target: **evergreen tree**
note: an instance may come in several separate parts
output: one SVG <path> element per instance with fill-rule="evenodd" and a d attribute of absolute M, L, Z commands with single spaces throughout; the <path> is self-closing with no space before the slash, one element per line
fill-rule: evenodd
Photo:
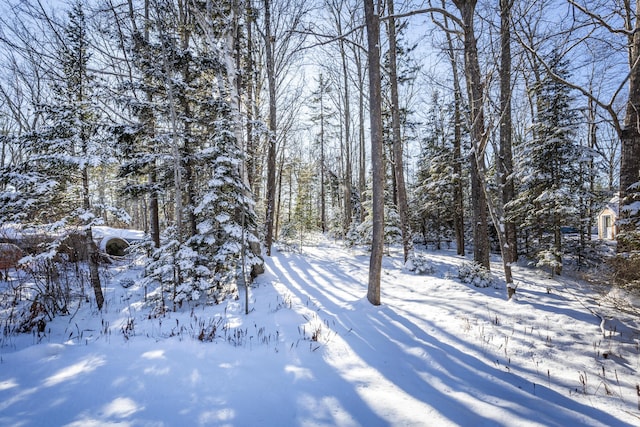
<path fill-rule="evenodd" d="M 580 169 L 580 163 L 584 161 L 581 148 L 576 141 L 577 118 L 576 111 L 573 107 L 570 89 L 549 75 L 545 75 L 535 89 L 536 109 L 536 117 L 531 130 L 532 138 L 522 144 L 518 158 L 521 159 L 518 170 L 521 184 L 520 192 L 512 204 L 523 229 L 535 242 L 538 265 L 549 267 L 554 274 L 560 274 L 562 269 L 563 241 L 563 227 L 579 228 L 579 200 L 583 191 Z M 554 56 L 550 62 L 554 74 L 566 78 L 568 74 L 567 63 Z"/>
<path fill-rule="evenodd" d="M 442 103 L 439 93 L 435 91 L 432 96 L 432 101 L 425 125 L 426 136 L 423 142 L 418 162 L 417 181 L 415 193 L 415 202 L 418 207 L 415 216 L 419 222 L 425 242 L 432 242 L 439 250 L 442 241 L 452 241 L 454 237 L 453 221 L 454 207 L 454 186 L 459 179 L 454 170 L 455 155 L 454 150 L 453 136 L 448 132 L 450 120 L 446 117 L 450 112 Z"/>
<path fill-rule="evenodd" d="M 152 82 L 155 77 L 154 105 L 167 106 L 154 112 L 159 115 L 157 121 L 170 124 L 161 135 L 155 128 L 155 147 L 173 172 L 166 181 L 172 190 L 175 201 L 174 225 L 166 230 L 164 243 L 155 252 L 147 271 L 148 280 L 162 285 L 162 310 L 164 310 L 164 293 L 170 293 L 174 308 L 186 302 L 211 298 L 217 302 L 236 292 L 238 283 L 244 283 L 247 279 L 245 271 L 253 277 L 261 272 L 260 244 L 257 237 L 254 204 L 244 171 L 244 157 L 238 133 L 240 116 L 233 106 L 233 93 L 237 91 L 232 78 L 235 74 L 232 39 L 227 37 L 233 22 L 234 11 L 231 2 L 220 2 L 210 11 L 205 3 L 195 2 L 187 4 L 189 14 L 179 14 L 171 10 L 156 9 L 157 20 L 153 25 L 158 34 L 158 42 L 153 47 L 163 59 L 157 73 L 152 73 Z M 177 16 L 187 21 L 174 21 L 164 18 Z"/>
<path fill-rule="evenodd" d="M 332 119 L 335 119 L 336 113 L 331 107 L 327 98 L 333 88 L 330 83 L 321 73 L 318 78 L 318 87 L 311 95 L 311 105 L 313 114 L 311 118 L 312 122 L 318 126 L 317 142 L 319 154 L 318 159 L 318 163 L 320 194 L 320 228 L 324 234 L 328 229 L 327 210 L 326 204 L 327 164 L 327 157 L 328 151 L 327 144 L 330 134 L 329 127 L 333 126 Z"/>
<path fill-rule="evenodd" d="M 97 249 L 92 236 L 92 226 L 101 223 L 101 219 L 95 215 L 92 203 L 91 175 L 93 168 L 105 163 L 106 153 L 100 140 L 98 109 L 94 99 L 95 85 L 94 78 L 89 72 L 88 66 L 90 58 L 86 20 L 81 2 L 75 2 L 69 12 L 67 24 L 59 35 L 56 46 L 60 69 L 51 71 L 51 99 L 39 107 L 44 119 L 44 123 L 32 132 L 22 137 L 20 143 L 24 150 L 23 162 L 17 164 L 14 169 L 3 174 L 3 179 L 13 190 L 3 194 L 2 220 L 10 219 L 33 224 L 44 224 L 55 237 L 45 252 L 38 256 L 42 259 L 52 259 L 57 253 L 60 246 L 77 229 L 83 237 L 89 268 L 91 286 L 94 291 L 98 309 L 102 308 L 104 301 L 98 269 Z"/>

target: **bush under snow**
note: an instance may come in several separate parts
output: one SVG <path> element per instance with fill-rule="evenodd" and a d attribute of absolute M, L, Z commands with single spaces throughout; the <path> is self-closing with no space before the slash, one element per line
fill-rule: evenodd
<path fill-rule="evenodd" d="M 405 264 L 404 269 L 407 271 L 413 272 L 417 275 L 425 275 L 434 273 L 435 269 L 429 260 L 423 255 L 413 253 L 409 258 Z"/>
<path fill-rule="evenodd" d="M 458 278 L 464 283 L 471 284 L 477 287 L 484 288 L 491 286 L 493 282 L 490 271 L 479 264 L 474 262 L 463 262 L 459 268 L 458 273 Z"/>

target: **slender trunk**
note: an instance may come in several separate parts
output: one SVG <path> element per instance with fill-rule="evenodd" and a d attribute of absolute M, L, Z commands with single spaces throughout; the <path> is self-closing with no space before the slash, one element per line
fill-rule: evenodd
<path fill-rule="evenodd" d="M 257 181 L 255 167 L 255 139 L 253 133 L 253 128 L 254 94 L 253 89 L 254 81 L 254 67 L 252 51 L 253 49 L 253 25 L 252 12 L 248 6 L 245 13 L 246 17 L 246 30 L 247 44 L 245 74 L 245 80 L 246 100 L 245 104 L 246 116 L 246 161 L 247 179 L 249 186 L 253 191 L 254 197 L 258 198 L 258 194 L 253 184 Z"/>
<path fill-rule="evenodd" d="M 640 203 L 640 192 L 637 188 L 637 184 L 640 180 L 640 89 L 640 30 L 640 21 L 638 17 L 640 12 L 640 0 L 636 5 L 635 22 L 633 26 L 634 31 L 630 39 L 630 50 L 629 54 L 631 70 L 629 81 L 629 97 L 626 108 L 626 114 L 623 128 L 621 133 L 620 182 L 620 214 L 617 253 L 624 253 L 640 249 L 640 210 L 632 208 L 633 204 Z"/>
<path fill-rule="evenodd" d="M 172 80 L 168 74 L 171 70 L 169 56 L 167 51 L 163 48 L 163 60 L 166 71 L 165 81 L 168 99 L 171 131 L 171 139 L 173 159 L 174 199 L 175 197 L 174 220 L 176 229 L 175 232 L 176 238 L 179 242 L 183 243 L 183 201 L 182 203 L 183 196 L 182 185 L 183 187 L 182 166 L 182 156 L 178 141 L 178 119 L 176 109 L 176 105 Z"/>
<path fill-rule="evenodd" d="M 281 208 L 282 194 L 282 178 L 284 171 L 284 159 L 285 151 L 283 146 L 281 154 L 279 165 L 279 169 L 277 175 L 277 190 L 275 200 L 275 209 L 274 228 L 273 235 L 276 240 L 278 238 L 279 230 L 279 224 Z M 290 176 L 289 183 L 289 203 L 288 210 L 289 220 L 290 222 L 291 209 L 292 189 L 291 178 Z"/>
<path fill-rule="evenodd" d="M 474 19 L 476 0 L 453 0 L 460 12 L 464 28 L 464 42 L 465 72 L 470 109 L 471 135 L 472 152 L 470 156 L 471 170 L 471 190 L 473 218 L 474 261 L 486 268 L 490 268 L 489 258 L 490 252 L 488 233 L 487 210 L 487 201 L 481 175 L 484 171 L 484 145 L 486 141 L 484 123 L 483 90 L 481 79 L 481 72 L 478 58 L 477 43 L 474 31 Z"/>
<path fill-rule="evenodd" d="M 498 164 L 498 172 L 500 183 L 502 207 L 502 218 L 498 218 L 498 233 L 504 233 L 504 241 L 501 245 L 501 250 L 507 288 L 508 298 L 511 298 L 515 290 L 513 283 L 511 264 L 517 260 L 517 237 L 515 223 L 511 220 L 508 205 L 515 197 L 513 178 L 512 135 L 511 92 L 511 49 L 510 26 L 511 6 L 514 0 L 500 0 L 501 30 L 500 36 L 501 40 L 500 94 L 501 115 L 500 120 L 500 140 Z"/>
<path fill-rule="evenodd" d="M 454 137 L 453 143 L 454 157 L 453 170 L 455 178 L 453 192 L 453 218 L 457 255 L 465 256 L 464 219 L 464 200 L 462 172 L 462 92 L 460 83 L 457 63 L 452 38 L 450 33 L 446 31 L 447 45 L 449 58 L 452 71 L 454 91 L 454 108 L 453 115 Z M 445 27 L 448 28 L 448 20 L 444 16 Z"/>
<path fill-rule="evenodd" d="M 344 130 L 345 168 L 344 191 L 344 197 L 345 201 L 344 206 L 344 222 L 343 226 L 345 235 L 348 231 L 351 223 L 352 207 L 351 193 L 352 191 L 352 177 L 350 121 L 351 123 L 350 110 L 349 81 L 348 74 L 348 68 L 346 54 L 344 47 L 344 42 L 341 38 L 340 43 L 340 49 L 342 62 L 342 66 L 344 90 Z"/>
<path fill-rule="evenodd" d="M 151 231 L 151 237 L 155 248 L 160 248 L 160 231 L 159 210 L 158 193 L 156 188 L 157 184 L 157 177 L 156 164 L 154 159 L 149 172 L 148 179 L 150 189 L 149 200 L 149 219 Z M 146 118 L 145 125 L 148 129 L 150 142 L 150 149 L 154 151 L 154 156 L 156 148 L 154 140 L 155 138 L 155 122 L 153 112 L 149 111 Z M 144 7 L 145 24 L 144 27 L 144 39 L 147 46 L 150 40 L 149 29 L 150 24 L 149 13 L 149 0 L 145 0 Z M 153 101 L 152 89 L 148 89 L 145 95 L 149 106 Z M 145 78 L 146 86 L 151 88 L 151 76 L 145 72 Z M 129 5 L 131 13 L 131 20 L 135 22 L 133 14 L 133 7 L 130 0 Z"/>
<path fill-rule="evenodd" d="M 388 22 L 389 52 L 389 76 L 391 88 L 391 108 L 392 130 L 393 152 L 394 161 L 393 165 L 397 195 L 397 208 L 400 219 L 400 223 L 403 246 L 404 261 L 407 262 L 411 248 L 411 239 L 409 225 L 407 198 L 404 176 L 403 145 L 401 137 L 398 86 L 396 49 L 397 49 L 396 36 L 395 19 L 391 17 Z M 387 0 L 388 11 L 390 16 L 394 15 L 394 5 L 393 0 Z"/>
<path fill-rule="evenodd" d="M 591 233 L 592 225 L 596 225 L 593 222 L 595 216 L 595 199 L 593 196 L 595 193 L 595 187 L 597 175 L 594 159 L 592 157 L 589 162 L 589 203 L 587 217 L 587 224 L 585 232 L 588 241 L 591 241 Z M 594 149 L 598 146 L 597 135 L 596 115 L 595 106 L 592 99 L 590 97 L 589 101 L 590 121 L 589 125 L 590 131 L 590 149 Z"/>
<path fill-rule="evenodd" d="M 157 185 L 157 175 L 155 159 L 150 167 L 148 175 L 149 195 L 149 201 L 148 218 L 150 229 L 150 233 L 154 247 L 159 249 L 160 243 L 160 230 L 158 194 L 156 187 Z M 156 153 L 155 141 L 155 120 L 154 115 L 150 107 L 153 101 L 152 89 L 146 89 L 145 94 L 147 108 L 145 112 L 141 113 L 141 120 L 147 131 L 147 136 L 149 140 L 147 148 L 155 157 Z M 150 39 L 149 34 L 150 22 L 149 15 L 150 9 L 149 0 L 144 0 L 144 28 L 142 38 L 147 46 Z M 128 0 L 129 16 L 134 33 L 139 34 L 138 28 L 136 22 L 132 0 Z M 138 37 L 134 37 L 134 49 L 141 55 L 144 48 L 138 41 Z M 151 76 L 146 72 L 143 78 L 146 88 L 151 88 Z M 145 205 L 145 231 L 146 225 L 147 210 Z"/>
<path fill-rule="evenodd" d="M 324 234 L 326 231 L 326 200 L 325 187 L 325 154 L 324 147 L 325 149 L 324 132 L 324 83 L 322 74 L 320 74 L 320 187 L 321 229 Z"/>
<path fill-rule="evenodd" d="M 193 114 L 190 102 L 186 93 L 178 92 L 178 99 L 181 109 L 181 113 L 184 117 L 181 121 L 183 124 L 183 143 L 181 159 L 184 172 L 182 177 L 186 192 L 186 216 L 187 223 L 185 240 L 197 234 L 195 213 L 194 212 L 196 195 L 195 184 L 196 179 L 193 161 L 194 156 L 192 144 L 192 126 L 191 126 Z M 189 47 L 191 33 L 187 25 L 186 11 L 181 8 L 180 17 L 180 21 L 182 25 L 182 30 L 180 35 L 181 41 L 181 51 L 186 52 Z M 180 69 L 181 79 L 187 87 L 192 83 L 192 79 L 189 62 L 184 60 Z"/>
<path fill-rule="evenodd" d="M 104 297 L 101 286 L 101 282 L 98 268 L 99 266 L 99 256 L 97 248 L 93 239 L 91 224 L 86 224 L 85 239 L 85 244 L 88 257 L 88 264 L 90 276 L 90 283 L 94 291 L 98 310 L 102 309 L 104 302 Z M 82 183 L 82 195 L 83 209 L 85 214 L 89 214 L 91 209 L 89 175 L 89 163 L 85 161 L 81 169 Z M 86 71 L 85 59 L 81 56 L 78 63 L 82 64 L 80 71 L 81 77 L 77 95 L 77 101 L 81 106 L 81 110 L 78 119 L 80 123 L 84 123 L 86 118 L 83 104 L 88 96 L 85 92 L 83 83 L 87 80 Z M 89 154 L 89 129 L 83 124 L 80 130 L 81 152 L 84 158 L 88 160 Z M 80 46 L 78 52 L 82 55 L 84 52 L 84 46 Z M 85 41 L 84 38 L 80 38 L 81 43 Z"/>
<path fill-rule="evenodd" d="M 372 169 L 373 234 L 371 258 L 370 257 L 369 277 L 367 297 L 370 303 L 374 305 L 380 305 L 380 287 L 384 238 L 384 180 L 383 157 L 381 95 L 380 52 L 379 44 L 380 30 L 379 11 L 374 10 L 374 0 L 365 0 L 364 4 L 368 46 L 370 121 Z"/>
<path fill-rule="evenodd" d="M 462 166 L 462 94 L 460 87 L 457 71 L 457 65 L 454 68 L 454 80 L 457 86 L 454 97 L 454 159 L 453 170 L 456 177 L 454 184 L 453 202 L 454 206 L 453 213 L 457 255 L 465 256 L 464 213 L 464 194 L 463 189 Z"/>
<path fill-rule="evenodd" d="M 93 239 L 91 226 L 88 226 L 85 233 L 85 245 L 88 256 L 88 262 L 90 278 L 90 282 L 93 289 L 98 310 L 102 309 L 104 302 L 104 297 L 101 286 L 101 281 L 99 273 L 99 255 L 97 247 Z M 83 200 L 83 207 L 86 212 L 89 212 L 90 208 L 90 194 L 88 174 L 88 167 L 85 165 L 82 170 Z"/>
<path fill-rule="evenodd" d="M 271 32 L 271 21 L 270 0 L 264 0 L 265 10 L 265 40 L 266 62 L 269 98 L 269 124 L 268 147 L 267 170 L 267 200 L 265 226 L 266 224 L 266 232 L 265 243 L 267 256 L 271 256 L 271 247 L 273 242 L 274 224 L 276 185 L 276 120 L 277 116 L 276 111 L 276 90 L 274 56 L 273 58 L 274 41 Z"/>
<path fill-rule="evenodd" d="M 357 52 L 356 60 L 357 72 L 360 80 L 359 101 L 358 100 L 359 116 L 359 181 L 358 179 L 361 206 L 365 202 L 366 179 L 365 131 L 364 95 L 364 79 L 362 67 L 362 63 L 360 55 L 360 51 Z M 359 219 L 361 223 L 365 221 L 365 210 L 361 207 L 360 212 L 360 217 Z"/>
<path fill-rule="evenodd" d="M 501 110 L 500 133 L 500 161 L 498 165 L 502 192 L 502 202 L 504 207 L 515 198 L 513 175 L 512 132 L 511 97 L 511 44 L 510 23 L 512 0 L 500 0 L 501 6 L 501 46 L 500 95 Z M 505 229 L 508 247 L 507 254 L 509 262 L 517 262 L 517 236 L 515 223 L 509 219 L 509 211 L 505 208 Z"/>
<path fill-rule="evenodd" d="M 150 171 L 148 180 L 151 190 L 149 200 L 149 210 L 150 232 L 154 247 L 159 249 L 160 245 L 160 232 L 159 209 L 158 193 L 156 189 L 157 183 L 157 177 L 155 167 L 152 166 L 152 170 Z"/>

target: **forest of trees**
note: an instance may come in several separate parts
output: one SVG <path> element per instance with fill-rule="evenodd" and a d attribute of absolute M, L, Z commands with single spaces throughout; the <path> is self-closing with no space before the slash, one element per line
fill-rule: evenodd
<path fill-rule="evenodd" d="M 385 244 L 398 243 L 407 261 L 416 243 L 434 248 L 455 247 L 460 255 L 472 252 L 474 261 L 488 270 L 490 253 L 501 254 L 509 298 L 517 288 L 510 266 L 521 258 L 558 275 L 566 265 L 584 269 L 602 263 L 604 243 L 593 236 L 597 213 L 617 194 L 620 201 L 616 261 L 611 264 L 627 272 L 639 266 L 640 234 L 640 3 L 626 0 L 442 0 L 424 1 L 364 0 L 156 0 L 30 1 L 8 0 L 0 16 L 0 190 L 0 227 L 33 228 L 46 237 L 30 254 L 30 261 L 50 269 L 72 237 L 86 254 L 90 283 L 99 309 L 103 302 L 99 270 L 100 259 L 91 228 L 100 225 L 144 230 L 150 238 L 143 244 L 149 257 L 145 280 L 161 283 L 170 308 L 205 297 L 217 302 L 262 271 L 263 256 L 269 256 L 276 240 L 295 241 L 312 232 L 371 248 L 368 299 L 380 305 L 380 273 Z"/>

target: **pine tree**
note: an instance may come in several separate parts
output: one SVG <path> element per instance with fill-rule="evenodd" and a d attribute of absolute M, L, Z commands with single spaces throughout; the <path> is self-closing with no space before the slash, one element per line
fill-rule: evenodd
<path fill-rule="evenodd" d="M 577 122 L 576 111 L 572 106 L 571 90 L 549 75 L 545 75 L 535 89 L 536 103 L 536 117 L 531 129 L 532 137 L 524 143 L 518 156 L 521 160 L 518 170 L 521 184 L 520 193 L 513 203 L 515 215 L 518 215 L 523 228 L 536 242 L 536 255 L 539 266 L 548 266 L 554 274 L 560 274 L 562 270 L 563 240 L 562 227 L 579 227 L 579 200 L 583 190 L 581 179 L 580 164 L 583 159 L 581 148 L 575 140 Z M 550 62 L 554 74 L 564 77 L 568 76 L 567 63 L 554 56 Z"/>
<path fill-rule="evenodd" d="M 210 154 L 213 166 L 206 184 L 206 189 L 199 197 L 199 202 L 194 210 L 197 220 L 197 233 L 188 241 L 188 245 L 204 257 L 204 265 L 200 263 L 207 275 L 198 274 L 197 277 L 209 283 L 215 300 L 218 301 L 236 290 L 237 281 L 243 283 L 246 278 L 238 279 L 244 266 L 254 278 L 263 262 L 255 249 L 259 244 L 259 240 L 254 231 L 256 227 L 255 203 L 250 195 L 250 191 L 240 174 L 243 159 L 235 144 L 234 135 L 228 130 L 232 125 L 228 118 L 228 106 L 220 102 L 220 117 L 214 121 L 211 131 L 211 145 Z M 202 284 L 196 284 L 196 288 L 202 288 Z"/>
<path fill-rule="evenodd" d="M 318 151 L 319 151 L 318 163 L 320 194 L 320 228 L 324 234 L 328 229 L 326 200 L 326 196 L 327 143 L 330 123 L 336 114 L 331 108 L 327 98 L 332 89 L 330 84 L 321 73 L 318 78 L 318 88 L 311 94 L 311 98 L 313 113 L 311 119 L 319 128 L 317 136 Z"/>
<path fill-rule="evenodd" d="M 418 164 L 417 179 L 415 202 L 418 207 L 416 214 L 425 242 L 432 242 L 439 250 L 443 241 L 452 241 L 454 237 L 453 221 L 454 209 L 454 191 L 456 183 L 460 178 L 456 174 L 454 168 L 455 157 L 453 137 L 448 131 L 450 121 L 447 117 L 449 110 L 442 103 L 439 93 L 435 91 L 432 97 L 432 101 L 425 125 L 426 136 L 423 142 Z"/>
<path fill-rule="evenodd" d="M 157 89 L 154 93 L 154 104 L 167 107 L 156 110 L 159 122 L 170 123 L 162 135 L 156 128 L 157 147 L 163 159 L 172 165 L 173 176 L 167 180 L 175 199 L 174 225 L 168 228 L 162 245 L 153 253 L 153 261 L 147 269 L 148 281 L 161 284 L 163 296 L 161 310 L 164 311 L 164 293 L 170 294 L 174 309 L 187 302 L 211 299 L 218 302 L 237 291 L 237 283 L 246 283 L 245 269 L 253 277 L 263 271 L 253 201 L 245 172 L 237 86 L 233 54 L 236 34 L 229 38 L 229 33 L 235 31 L 235 10 L 232 3 L 220 2 L 212 9 L 207 9 L 207 3 L 195 2 L 184 5 L 189 13 L 180 15 L 166 10 L 156 10 L 158 21 L 153 24 L 158 34 L 158 42 L 151 47 L 160 53 L 161 66 L 153 75 Z M 175 22 L 164 17 L 179 16 L 188 21 Z"/>
<path fill-rule="evenodd" d="M 82 237 L 90 274 L 90 282 L 94 292 L 98 309 L 102 308 L 104 301 L 98 269 L 99 262 L 97 248 L 92 235 L 92 226 L 102 223 L 101 218 L 96 216 L 92 205 L 91 174 L 95 167 L 103 164 L 107 155 L 100 140 L 98 109 L 94 99 L 95 83 L 88 66 L 91 55 L 89 49 L 87 23 L 81 2 L 75 2 L 68 14 L 68 20 L 63 32 L 59 33 L 56 46 L 60 69 L 51 71 L 50 100 L 39 106 L 44 122 L 38 128 L 19 139 L 24 151 L 23 162 L 17 164 L 14 169 L 3 175 L 5 183 L 12 186 L 14 191 L 4 195 L 3 220 L 10 219 L 35 224 L 44 224 L 51 233 L 56 236 L 48 246 L 48 250 L 37 256 L 42 260 L 51 260 L 65 240 L 77 229 Z"/>

